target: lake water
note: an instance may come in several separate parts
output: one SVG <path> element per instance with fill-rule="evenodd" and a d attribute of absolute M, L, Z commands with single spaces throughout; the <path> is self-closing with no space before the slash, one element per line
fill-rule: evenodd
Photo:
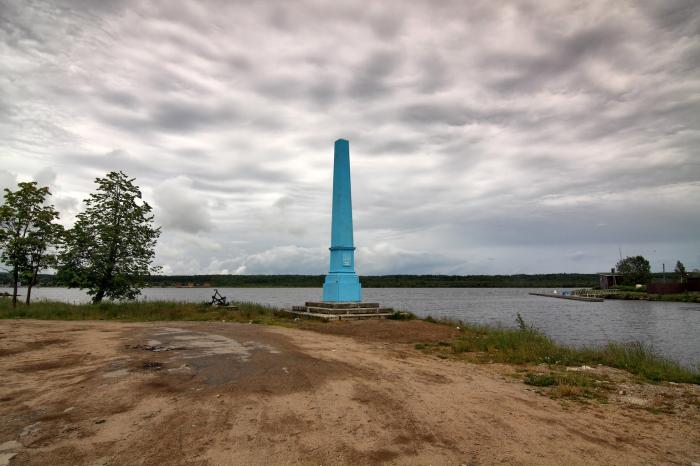
<path fill-rule="evenodd" d="M 660 353 L 689 366 L 700 365 L 700 304 L 636 301 L 608 300 L 602 303 L 592 303 L 532 296 L 528 292 L 549 290 L 502 288 L 367 288 L 363 290 L 363 301 L 378 302 L 385 306 L 413 312 L 420 316 L 447 317 L 469 322 L 514 327 L 516 314 L 520 313 L 527 323 L 540 329 L 558 342 L 578 346 L 609 342 L 641 341 L 652 346 Z M 280 307 L 287 307 L 321 299 L 321 288 L 219 288 L 220 293 L 230 300 L 255 302 Z M 148 288 L 143 290 L 141 299 L 192 302 L 208 301 L 215 290 L 198 288 Z M 79 303 L 89 301 L 89 297 L 79 290 L 60 288 L 35 288 L 32 293 L 33 299 L 46 299 Z"/>

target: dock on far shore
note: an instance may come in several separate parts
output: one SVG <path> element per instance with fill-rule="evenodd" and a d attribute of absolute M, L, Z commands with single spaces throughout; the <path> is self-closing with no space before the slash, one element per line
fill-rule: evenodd
<path fill-rule="evenodd" d="M 590 302 L 603 302 L 604 300 L 603 298 L 588 296 L 573 295 L 571 294 L 567 295 L 555 293 L 546 293 L 530 292 L 529 295 L 548 297 L 563 299 L 567 299 L 572 300 Z"/>

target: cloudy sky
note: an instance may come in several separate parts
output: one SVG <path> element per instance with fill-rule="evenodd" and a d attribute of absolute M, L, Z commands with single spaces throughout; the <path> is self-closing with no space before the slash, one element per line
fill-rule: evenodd
<path fill-rule="evenodd" d="M 325 273 L 328 257 L 333 140 L 342 137 L 350 140 L 357 266 L 360 274 L 415 273 L 475 274 L 601 271 L 613 266 L 620 255 L 645 255 L 657 271 L 681 258 L 690 270 L 700 265 L 700 1 L 414 1 L 410 2 L 312 1 L 54 1 L 0 0 L 0 186 L 7 187 L 31 178 L 50 186 L 64 223 L 70 225 L 97 177 L 116 169 L 135 177 L 163 230 L 156 257 L 166 273 Z"/>

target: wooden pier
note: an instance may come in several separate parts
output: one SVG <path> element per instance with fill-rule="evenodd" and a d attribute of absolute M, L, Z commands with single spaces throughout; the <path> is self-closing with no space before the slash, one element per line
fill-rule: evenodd
<path fill-rule="evenodd" d="M 530 292 L 529 295 L 548 297 L 555 298 L 572 300 L 590 302 L 603 302 L 604 300 L 603 298 L 587 296 L 573 295 L 566 295 L 555 293 L 544 293 Z"/>

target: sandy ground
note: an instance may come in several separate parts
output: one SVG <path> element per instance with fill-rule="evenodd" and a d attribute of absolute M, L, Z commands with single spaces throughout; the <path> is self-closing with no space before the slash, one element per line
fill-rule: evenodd
<path fill-rule="evenodd" d="M 635 395 L 614 396 L 608 404 L 563 401 L 542 396 L 513 376 L 514 367 L 442 360 L 416 351 L 410 343 L 418 338 L 437 340 L 449 336 L 449 328 L 414 322 L 368 322 L 309 325 L 305 330 L 225 323 L 156 323 L 0 321 L 0 464 L 21 465 L 123 465 L 418 464 L 446 465 L 517 464 L 690 464 L 700 461 L 700 415 L 698 386 L 673 385 L 628 387 Z M 641 408 L 655 396 L 677 401 L 672 413 L 654 413 Z"/>

